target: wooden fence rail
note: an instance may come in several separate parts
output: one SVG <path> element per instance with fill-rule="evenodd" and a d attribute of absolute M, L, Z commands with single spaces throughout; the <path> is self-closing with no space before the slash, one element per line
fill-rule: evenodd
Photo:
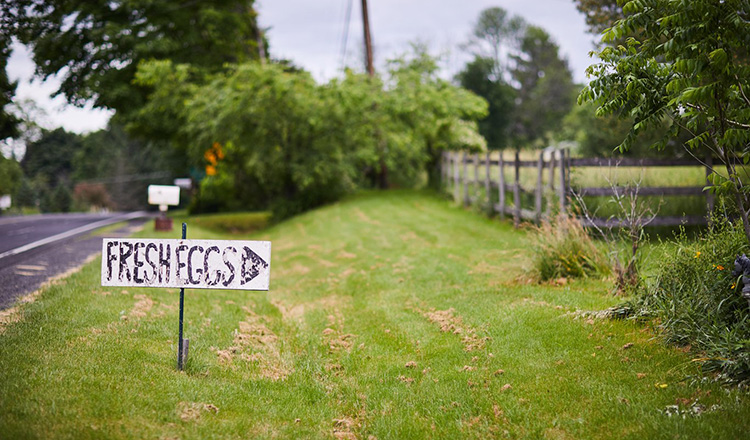
<path fill-rule="evenodd" d="M 566 211 L 569 201 L 584 196 L 609 196 L 634 194 L 636 188 L 620 186 L 600 187 L 570 187 L 570 169 L 576 167 L 650 167 L 705 166 L 707 178 L 711 171 L 712 161 L 710 156 L 703 165 L 694 159 L 643 159 L 571 158 L 568 150 L 548 148 L 540 152 L 536 160 L 521 160 L 517 151 L 511 160 L 506 160 L 498 153 L 469 154 L 465 152 L 447 152 L 443 154 L 442 171 L 444 185 L 457 201 L 467 206 L 483 203 L 486 210 L 504 216 L 512 216 L 516 227 L 522 219 L 538 223 L 545 218 L 549 218 L 555 210 Z M 713 211 L 714 199 L 713 194 L 703 191 L 703 187 L 639 187 L 638 196 L 706 196 L 707 213 Z M 700 216 L 663 216 L 655 218 L 649 225 L 706 224 L 708 214 Z M 621 226 L 623 222 L 615 218 L 581 219 L 584 224 L 608 227 Z M 522 186 L 520 175 L 523 168 L 535 168 L 536 182 L 532 188 L 526 178 L 526 187 Z M 506 181 L 506 167 L 512 171 L 510 182 Z M 529 206 L 522 206 L 524 198 L 534 200 Z"/>

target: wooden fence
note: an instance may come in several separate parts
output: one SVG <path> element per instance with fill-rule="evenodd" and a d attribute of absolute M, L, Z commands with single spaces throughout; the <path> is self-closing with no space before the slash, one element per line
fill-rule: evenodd
<path fill-rule="evenodd" d="M 553 212 L 566 210 L 571 200 L 586 196 L 611 196 L 635 191 L 632 187 L 618 186 L 596 187 L 570 187 L 570 169 L 578 167 L 662 167 L 705 166 L 707 177 L 711 171 L 712 161 L 709 156 L 703 165 L 694 159 L 570 158 L 569 150 L 548 148 L 540 152 L 536 160 L 521 160 L 517 151 L 511 160 L 506 160 L 498 153 L 469 154 L 465 152 L 447 152 L 443 155 L 442 174 L 445 189 L 451 192 L 455 200 L 466 205 L 483 205 L 488 212 L 494 212 L 502 216 L 512 216 L 516 226 L 524 219 L 537 223 L 551 216 Z M 688 224 L 706 224 L 708 215 L 713 210 L 714 200 L 713 195 L 703 191 L 703 187 L 644 187 L 638 187 L 638 196 L 692 196 L 701 195 L 706 197 L 707 214 L 696 216 L 660 216 L 653 219 L 648 225 L 661 226 Z M 612 218 L 581 219 L 584 224 L 610 227 L 623 225 L 622 219 Z M 521 168 L 535 169 L 535 185 L 530 185 L 528 177 L 522 185 Z"/>

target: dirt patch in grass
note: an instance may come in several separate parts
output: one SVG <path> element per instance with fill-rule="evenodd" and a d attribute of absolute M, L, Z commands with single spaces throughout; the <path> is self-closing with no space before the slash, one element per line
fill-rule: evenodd
<path fill-rule="evenodd" d="M 345 319 L 342 312 L 337 308 L 327 317 L 328 323 L 328 327 L 321 332 L 326 341 L 331 352 L 340 351 L 350 351 L 356 336 L 344 332 L 344 323 Z"/>
<path fill-rule="evenodd" d="M 292 321 L 299 321 L 304 315 L 306 307 L 306 304 L 298 304 L 291 306 L 286 304 L 282 301 L 278 300 L 270 300 L 271 304 L 277 308 L 282 315 L 282 319 Z"/>
<path fill-rule="evenodd" d="M 482 274 L 491 275 L 499 275 L 507 272 L 507 268 L 496 266 L 490 264 L 485 261 L 481 261 L 471 269 L 468 273 L 470 275 L 478 275 Z"/>
<path fill-rule="evenodd" d="M 282 359 L 278 344 L 278 336 L 265 325 L 260 317 L 248 308 L 243 308 L 248 314 L 247 319 L 239 323 L 234 336 L 233 345 L 225 349 L 214 349 L 221 364 L 230 365 L 237 359 L 257 365 L 260 376 L 275 381 L 285 379 L 293 372 L 293 368 Z"/>
<path fill-rule="evenodd" d="M 333 419 L 333 437 L 338 440 L 359 440 L 361 437 L 358 433 L 362 426 L 362 413 L 358 416 L 354 417 L 346 416 L 337 419 Z"/>
<path fill-rule="evenodd" d="M 143 294 L 137 294 L 133 297 L 138 300 L 134 305 L 130 312 L 126 315 L 123 315 L 124 320 L 135 320 L 146 317 L 149 312 L 153 308 L 154 302 L 151 298 Z"/>
<path fill-rule="evenodd" d="M 300 321 L 303 316 L 308 312 L 321 309 L 328 310 L 333 310 L 334 315 L 339 317 L 334 319 L 338 328 L 343 328 L 343 316 L 338 309 L 342 306 L 345 305 L 351 301 L 351 297 L 347 297 L 336 295 L 330 295 L 310 301 L 292 305 L 277 299 L 272 299 L 271 304 L 275 306 L 280 312 L 283 320 L 292 321 Z M 337 318 L 340 322 L 336 322 Z M 329 324 L 331 323 L 329 318 Z"/>
<path fill-rule="evenodd" d="M 344 250 L 341 250 L 337 256 L 336 258 L 339 259 L 353 259 L 357 258 L 357 255 L 353 253 L 350 253 Z"/>
<path fill-rule="evenodd" d="M 376 225 L 382 225 L 379 221 L 371 219 L 370 217 L 365 214 L 362 210 L 357 208 L 354 211 L 358 218 L 364 222 L 369 224 Z"/>
<path fill-rule="evenodd" d="M 213 404 L 196 402 L 183 402 L 178 402 L 177 409 L 177 416 L 184 422 L 194 422 L 198 420 L 206 413 L 218 414 L 219 408 Z"/>
<path fill-rule="evenodd" d="M 483 349 L 489 337 L 481 337 L 477 335 L 477 329 L 466 324 L 460 316 L 455 315 L 455 310 L 452 308 L 445 310 L 437 310 L 433 308 L 427 311 L 417 310 L 431 322 L 437 324 L 442 332 L 451 333 L 460 337 L 466 352 Z"/>

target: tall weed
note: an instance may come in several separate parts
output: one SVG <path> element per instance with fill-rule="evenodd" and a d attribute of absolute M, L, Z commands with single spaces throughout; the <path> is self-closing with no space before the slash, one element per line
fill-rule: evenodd
<path fill-rule="evenodd" d="M 705 372 L 717 372 L 721 379 L 736 382 L 748 382 L 750 378 L 750 312 L 747 301 L 740 296 L 742 284 L 732 276 L 733 262 L 738 254 L 746 253 L 750 250 L 741 225 L 724 220 L 695 240 L 690 242 L 682 233 L 675 240 L 676 252 L 667 255 L 659 262 L 654 279 L 629 305 L 635 316 L 655 316 L 658 328 L 668 342 L 690 347 L 702 354 L 695 360 L 702 363 Z"/>
<path fill-rule="evenodd" d="M 563 214 L 560 214 L 551 221 L 545 221 L 539 226 L 533 227 L 532 244 L 532 276 L 539 281 L 546 281 L 561 278 L 577 278 L 609 274 L 609 269 L 606 258 L 598 248 L 581 223 L 574 217 Z"/>

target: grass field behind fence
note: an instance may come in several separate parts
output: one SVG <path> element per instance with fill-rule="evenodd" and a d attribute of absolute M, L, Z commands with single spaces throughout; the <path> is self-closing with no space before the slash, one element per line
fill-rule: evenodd
<path fill-rule="evenodd" d="M 570 184 L 572 188 L 621 186 L 660 187 L 706 187 L 705 167 L 697 166 L 661 167 L 571 167 Z M 705 216 L 707 203 L 705 195 L 677 196 L 642 196 L 638 198 L 661 216 Z M 534 190 L 537 184 L 538 172 L 537 167 L 521 167 L 519 173 L 519 180 L 522 188 L 533 193 L 521 193 L 521 206 L 526 209 L 534 209 Z M 589 212 L 603 218 L 623 215 L 608 196 L 587 196 L 582 199 Z M 486 205 L 487 196 L 484 186 L 486 171 L 481 164 L 475 174 L 474 165 L 470 156 L 465 173 L 471 179 L 478 178 L 480 184 L 470 187 L 469 195 L 473 198 Z M 549 170 L 545 168 L 542 178 L 544 188 L 543 197 L 543 206 L 550 204 L 556 205 L 558 195 L 547 188 L 550 182 Z M 512 151 L 505 151 L 502 156 L 505 162 L 504 181 L 509 185 L 513 185 L 515 177 L 512 163 L 514 156 Z M 538 152 L 521 151 L 521 160 L 536 161 L 539 156 Z M 455 195 L 453 167 L 451 168 L 447 189 L 450 194 Z M 490 171 L 490 177 L 493 182 L 499 181 L 499 166 L 493 165 Z M 513 203 L 512 189 L 506 192 L 506 205 L 510 207 Z M 491 189 L 491 196 L 494 203 L 499 203 L 498 189 Z M 554 185 L 556 189 L 559 184 L 559 168 L 556 166 Z M 727 174 L 720 164 L 715 164 L 715 170 L 722 175 Z M 464 172 L 463 165 L 459 163 L 459 176 L 463 178 Z M 498 160 L 499 152 L 492 152 L 491 159 Z M 463 185 L 458 195 L 463 198 Z M 748 170 L 740 171 L 747 178 Z M 549 160 L 545 154 L 545 161 Z M 612 159 L 615 164 L 617 159 Z"/>
<path fill-rule="evenodd" d="M 178 295 L 175 289 L 101 288 L 98 260 L 45 290 L 37 301 L 22 307 L 20 321 L 5 326 L 0 341 L 0 438 L 183 438 L 292 438 L 333 439 L 487 438 L 611 439 L 742 438 L 750 427 L 750 401 L 746 393 L 701 379 L 692 354 L 662 345 L 646 325 L 598 319 L 581 312 L 605 309 L 621 301 L 607 294 L 609 283 L 591 279 L 559 286 L 520 283 L 529 256 L 527 235 L 505 223 L 489 220 L 424 193 L 386 192 L 362 195 L 295 218 L 253 235 L 233 235 L 200 227 L 202 219 L 188 219 L 188 238 L 265 239 L 273 241 L 270 292 L 186 290 L 185 334 L 190 340 L 190 356 L 185 373 L 175 371 Z M 178 229 L 167 235 L 148 228 L 140 236 L 178 238 Z"/>

